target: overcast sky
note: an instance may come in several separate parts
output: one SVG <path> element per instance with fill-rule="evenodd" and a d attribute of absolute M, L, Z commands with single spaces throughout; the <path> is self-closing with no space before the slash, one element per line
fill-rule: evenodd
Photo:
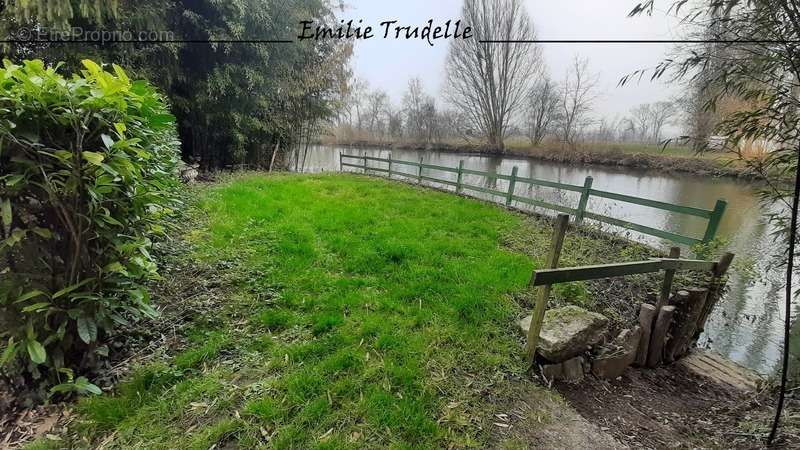
<path fill-rule="evenodd" d="M 668 99 L 680 92 L 674 87 L 644 80 L 640 83 L 617 88 L 617 83 L 622 76 L 638 69 L 655 66 L 671 48 L 661 44 L 542 44 L 545 63 L 551 76 L 557 80 L 563 79 L 568 66 L 576 54 L 589 58 L 592 71 L 600 75 L 600 97 L 596 105 L 596 114 L 613 118 L 616 114 L 623 115 L 638 104 Z M 525 6 L 533 21 L 538 39 L 673 39 L 678 37 L 676 20 L 667 17 L 663 11 L 654 13 L 653 17 L 642 16 L 628 19 L 627 13 L 637 4 L 638 0 L 525 0 Z M 372 88 L 381 88 L 388 92 L 394 103 L 399 102 L 410 78 L 416 76 L 422 79 L 428 93 L 438 97 L 444 78 L 444 68 L 448 41 L 438 41 L 432 48 L 426 42 L 410 40 L 387 40 L 374 38 L 356 43 L 353 66 L 357 76 L 366 79 Z M 400 25 L 422 26 L 430 19 L 441 22 L 459 17 L 462 0 L 346 0 L 346 10 L 338 14 L 344 19 L 361 19 L 377 28 L 383 20 L 398 20 Z"/>

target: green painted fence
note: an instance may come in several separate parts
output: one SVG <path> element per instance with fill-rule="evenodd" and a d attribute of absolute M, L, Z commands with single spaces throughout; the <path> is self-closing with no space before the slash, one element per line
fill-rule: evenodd
<path fill-rule="evenodd" d="M 510 175 L 465 169 L 463 160 L 459 162 L 459 166 L 455 168 L 424 163 L 422 158 L 417 162 L 396 160 L 391 157 L 383 158 L 364 155 L 348 155 L 339 153 L 340 170 L 349 167 L 361 170 L 365 173 L 386 173 L 390 178 L 394 175 L 414 179 L 420 184 L 423 180 L 455 187 L 456 192 L 460 194 L 467 191 L 478 192 L 501 198 L 508 207 L 514 201 L 567 214 L 572 215 L 576 224 L 581 224 L 585 218 L 665 239 L 672 242 L 689 245 L 700 243 L 707 243 L 714 240 L 727 205 L 726 201 L 721 199 L 717 201 L 713 209 L 709 210 L 599 190 L 592 189 L 593 177 L 586 177 L 583 186 L 574 185 L 517 176 L 518 170 L 515 165 Z M 690 237 L 588 211 L 587 207 L 590 197 L 597 197 L 698 217 L 707 220 L 706 233 L 700 238 Z M 519 183 L 575 192 L 581 195 L 575 208 L 555 204 L 532 198 L 515 195 L 515 189 Z M 473 175 L 509 181 L 509 185 L 507 191 L 501 191 L 484 187 L 470 185 L 463 182 L 463 175 Z M 456 174 L 456 181 L 437 178 L 430 172 L 447 172 Z M 417 168 L 417 175 L 397 171 L 397 166 L 408 166 Z M 388 165 L 384 167 L 369 166 L 369 161 Z M 361 162 L 356 164 L 349 161 Z"/>

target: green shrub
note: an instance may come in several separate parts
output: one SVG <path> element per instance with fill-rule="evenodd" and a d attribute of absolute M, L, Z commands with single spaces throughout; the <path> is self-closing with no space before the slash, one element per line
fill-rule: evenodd
<path fill-rule="evenodd" d="M 27 374 L 29 380 L 41 377 L 52 382 L 68 369 L 84 372 L 109 352 L 103 343 L 108 331 L 118 324 L 156 314 L 141 283 L 156 276 L 156 266 L 149 252 L 152 237 L 164 234 L 164 219 L 173 214 L 178 184 L 175 174 L 178 145 L 174 119 L 160 94 L 145 81 L 130 81 L 123 70 L 114 64 L 112 74 L 90 60 L 83 60 L 85 70 L 68 78 L 61 75 L 57 67 L 46 67 L 41 60 L 25 61 L 21 66 L 4 59 L 0 74 L 0 374 L 11 375 Z"/>

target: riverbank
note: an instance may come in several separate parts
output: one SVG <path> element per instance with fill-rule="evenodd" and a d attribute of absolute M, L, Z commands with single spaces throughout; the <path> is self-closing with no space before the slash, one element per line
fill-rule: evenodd
<path fill-rule="evenodd" d="M 729 177 L 750 180 L 758 180 L 757 176 L 723 154 L 712 154 L 698 155 L 686 147 L 668 148 L 663 151 L 657 146 L 649 146 L 618 144 L 585 144 L 576 149 L 559 146 L 534 147 L 519 143 L 510 143 L 503 153 L 484 145 L 472 144 L 454 144 L 444 143 L 430 144 L 408 143 L 393 143 L 368 141 L 339 142 L 326 140 L 320 144 L 357 148 L 419 150 L 489 156 L 515 156 L 532 158 L 540 161 L 578 165 L 593 165 L 630 168 L 638 170 L 691 174 L 700 176 Z"/>
<path fill-rule="evenodd" d="M 139 349 L 114 362 L 119 378 L 98 382 L 106 391 L 103 396 L 84 399 L 54 420 L 57 431 L 42 438 L 35 448 L 173 448 L 178 441 L 185 448 L 382 448 L 391 447 L 444 448 L 610 448 L 620 446 L 593 417 L 583 417 L 557 393 L 528 376 L 522 356 L 522 340 L 514 330 L 516 321 L 532 308 L 526 281 L 545 258 L 553 224 L 549 219 L 508 211 L 500 206 L 391 181 L 352 175 L 241 175 L 201 189 L 191 220 L 166 250 L 164 280 L 154 287 L 153 300 L 163 314 L 159 322 L 137 326 Z M 617 284 L 571 284 L 555 290 L 553 305 L 570 303 L 607 314 L 616 326 L 624 326 L 640 295 L 659 284 L 647 278 L 627 278 Z M 591 231 L 569 229 L 562 255 L 563 266 L 644 259 L 655 254 L 654 249 Z M 752 408 L 732 417 L 725 430 L 686 430 L 673 438 L 687 447 L 698 447 L 714 433 L 745 431 L 755 436 L 742 442 L 742 448 L 759 441 L 764 424 L 749 417 Z"/>

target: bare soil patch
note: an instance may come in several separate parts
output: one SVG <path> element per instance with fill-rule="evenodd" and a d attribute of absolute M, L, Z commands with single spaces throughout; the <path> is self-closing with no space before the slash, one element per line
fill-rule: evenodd
<path fill-rule="evenodd" d="M 554 387 L 585 418 L 626 445 L 635 448 L 729 448 L 744 449 L 763 448 L 774 407 L 771 392 L 745 393 L 694 374 L 679 365 L 650 370 L 629 370 L 620 378 L 610 381 L 587 377 L 580 385 L 557 383 Z M 789 400 L 779 443 L 774 448 L 800 448 L 800 437 L 796 429 L 798 399 L 794 398 Z"/>

